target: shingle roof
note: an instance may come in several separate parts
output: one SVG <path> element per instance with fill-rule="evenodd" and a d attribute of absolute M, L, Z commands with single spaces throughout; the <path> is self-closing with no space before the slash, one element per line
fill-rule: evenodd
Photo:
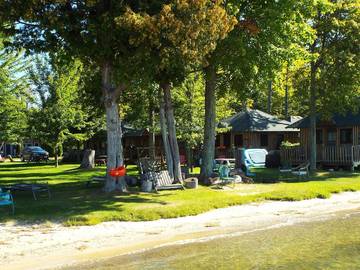
<path fill-rule="evenodd" d="M 335 127 L 354 126 L 360 126 L 360 112 L 356 113 L 348 112 L 348 113 L 344 115 L 340 114 L 335 114 L 328 120 L 323 120 L 320 115 L 317 118 L 317 125 L 320 126 L 329 125 L 329 123 L 335 126 Z M 289 128 L 309 128 L 310 126 L 310 118 L 309 116 L 301 120 L 296 122 L 289 126 Z"/>
<path fill-rule="evenodd" d="M 123 122 L 122 123 L 122 132 L 124 137 L 140 137 L 146 134 L 147 133 L 147 129 L 139 129 L 135 128 L 132 126 Z"/>
<path fill-rule="evenodd" d="M 232 132 L 293 132 L 297 132 L 300 130 L 293 128 L 287 128 L 291 123 L 291 122 L 284 120 L 279 119 L 274 116 L 259 110 L 245 110 L 229 118 L 225 119 L 220 122 L 218 126 L 221 128 L 225 128 L 230 127 Z"/>

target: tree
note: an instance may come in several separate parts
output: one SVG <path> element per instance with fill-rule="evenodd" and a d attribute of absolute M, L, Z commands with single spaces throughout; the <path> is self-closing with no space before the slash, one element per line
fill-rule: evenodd
<path fill-rule="evenodd" d="M 15 143 L 20 144 L 27 135 L 25 131 L 27 127 L 27 102 L 31 99 L 28 90 L 28 80 L 26 72 L 25 72 L 29 62 L 24 57 L 23 52 L 16 52 L 10 53 L 5 51 L 2 43 L 3 41 L 0 35 L 0 123 L 1 127 L 0 132 L 0 145 L 5 142 L 10 143 Z"/>
<path fill-rule="evenodd" d="M 58 158 L 62 153 L 63 146 L 64 142 L 72 138 L 79 140 L 85 135 L 79 132 L 86 124 L 85 120 L 87 117 L 82 109 L 82 104 L 79 98 L 80 77 L 82 70 L 82 65 L 80 61 L 76 60 L 70 64 L 66 65 L 52 61 L 52 65 L 47 61 L 38 59 L 35 66 L 31 72 L 32 83 L 34 92 L 38 95 L 38 106 L 32 110 L 30 124 L 31 133 L 43 143 L 50 146 L 55 156 L 55 166 L 58 167 Z"/>
<path fill-rule="evenodd" d="M 311 171 L 315 171 L 317 159 L 316 154 L 316 120 L 320 112 L 322 117 L 325 118 L 335 112 L 344 112 L 352 108 L 358 110 L 360 91 L 359 85 L 360 79 L 359 64 L 359 35 L 360 17 L 359 6 L 360 2 L 357 0 L 346 0 L 344 1 L 323 1 L 315 2 L 308 11 L 307 15 L 308 23 L 312 30 L 314 37 L 311 43 L 307 44 L 306 48 L 310 56 L 309 61 L 306 62 L 303 68 L 299 70 L 297 82 L 299 90 L 306 94 L 308 100 L 310 117 L 310 155 Z"/>
<path fill-rule="evenodd" d="M 167 155 L 168 170 L 176 179 L 181 180 L 180 160 L 171 94 L 171 86 L 181 83 L 189 71 L 195 70 L 207 64 L 205 60 L 206 55 L 215 49 L 219 40 L 223 39 L 236 23 L 235 17 L 229 16 L 221 5 L 221 1 L 209 1 L 177 0 L 158 6 L 159 2 L 155 1 L 146 12 L 135 12 L 129 8 L 123 17 L 117 20 L 120 26 L 126 27 L 126 32 L 130 32 L 129 42 L 135 45 L 151 65 L 150 71 L 154 73 L 153 79 L 160 85 L 160 113 L 164 147 Z"/>
<path fill-rule="evenodd" d="M 25 47 L 29 52 L 42 51 L 46 52 L 64 50 L 68 56 L 78 57 L 83 63 L 97 66 L 100 71 L 101 77 L 102 99 L 105 106 L 107 127 L 107 171 L 123 164 L 123 157 L 121 139 L 121 129 L 118 106 L 118 99 L 126 84 L 126 61 L 131 52 L 128 43 L 128 34 L 118 27 L 114 20 L 123 15 L 127 6 L 135 10 L 143 7 L 143 1 L 122 1 L 108 0 L 92 1 L 54 0 L 50 1 L 34 0 L 24 2 L 15 0 L 11 1 L 1 1 L 0 6 L 0 19 L 3 23 L 0 27 L 7 35 L 14 37 L 10 42 L 12 46 Z M 126 192 L 126 184 L 123 178 L 114 181 L 109 175 L 105 185 L 105 191 L 109 192 L 117 189 Z"/>
<path fill-rule="evenodd" d="M 240 19 L 233 31 L 223 40 L 212 54 L 208 58 L 210 65 L 203 70 L 206 78 L 205 95 L 206 110 L 205 115 L 204 143 L 201 173 L 202 180 L 206 182 L 212 172 L 214 153 L 216 126 L 215 122 L 216 118 L 215 107 L 216 90 L 223 92 L 230 91 L 245 105 L 249 99 L 256 102 L 258 96 L 262 95 L 267 88 L 268 81 L 272 79 L 274 71 L 278 70 L 282 53 L 297 36 L 303 37 L 303 32 L 295 33 L 304 23 L 298 15 L 304 3 L 296 1 L 243 1 L 236 0 L 224 2 L 225 8 Z"/>

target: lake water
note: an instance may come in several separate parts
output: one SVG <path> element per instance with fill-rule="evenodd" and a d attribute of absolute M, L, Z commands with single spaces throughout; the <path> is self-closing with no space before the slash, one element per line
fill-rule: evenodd
<path fill-rule="evenodd" d="M 121 256 L 111 259 L 72 269 L 104 270 L 123 269 L 130 270 L 157 269 L 184 269 L 188 270 L 195 269 L 285 269 L 360 269 L 360 209 L 355 211 L 340 213 L 326 220 L 267 229 L 240 235 L 230 235 L 206 241 L 175 245 L 162 247 L 131 255 Z"/>

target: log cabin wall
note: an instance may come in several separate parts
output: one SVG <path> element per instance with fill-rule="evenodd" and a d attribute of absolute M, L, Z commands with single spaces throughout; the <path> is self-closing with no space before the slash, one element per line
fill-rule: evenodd
<path fill-rule="evenodd" d="M 341 130 L 346 129 L 352 129 L 352 145 L 360 145 L 360 126 L 335 127 L 327 126 L 325 127 L 318 127 L 317 130 L 321 130 L 322 138 L 321 143 L 318 142 L 317 146 L 322 146 L 329 145 L 328 136 L 329 131 L 332 130 L 336 131 L 336 146 L 345 145 L 340 141 L 341 135 Z M 300 144 L 301 146 L 309 148 L 310 146 L 310 129 L 308 128 L 302 128 L 300 131 Z"/>
<path fill-rule="evenodd" d="M 225 155 L 225 150 L 229 150 L 235 148 L 241 147 L 248 148 L 264 148 L 268 150 L 275 150 L 279 148 L 281 141 L 288 141 L 292 143 L 298 143 L 300 137 L 298 132 L 248 132 L 234 133 L 222 133 L 217 135 L 216 146 L 217 149 L 223 151 L 218 151 L 219 155 Z M 236 137 L 241 138 L 242 143 L 239 143 L 239 141 Z M 267 142 L 265 145 L 266 139 L 267 135 Z M 263 139 L 263 144 L 261 143 Z"/>
<path fill-rule="evenodd" d="M 360 145 L 360 126 L 354 126 L 353 131 L 353 136 L 354 144 L 356 145 Z"/>
<path fill-rule="evenodd" d="M 304 128 L 300 130 L 300 145 L 306 147 L 308 147 L 309 143 L 309 130 L 308 128 Z"/>

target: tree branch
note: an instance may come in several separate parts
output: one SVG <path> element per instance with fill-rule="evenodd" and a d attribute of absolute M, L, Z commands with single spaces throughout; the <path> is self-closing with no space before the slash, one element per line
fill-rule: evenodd
<path fill-rule="evenodd" d="M 30 23 L 22 21 L 18 21 L 15 23 L 22 24 L 28 26 L 34 27 L 38 27 L 41 25 L 39 24 Z"/>

